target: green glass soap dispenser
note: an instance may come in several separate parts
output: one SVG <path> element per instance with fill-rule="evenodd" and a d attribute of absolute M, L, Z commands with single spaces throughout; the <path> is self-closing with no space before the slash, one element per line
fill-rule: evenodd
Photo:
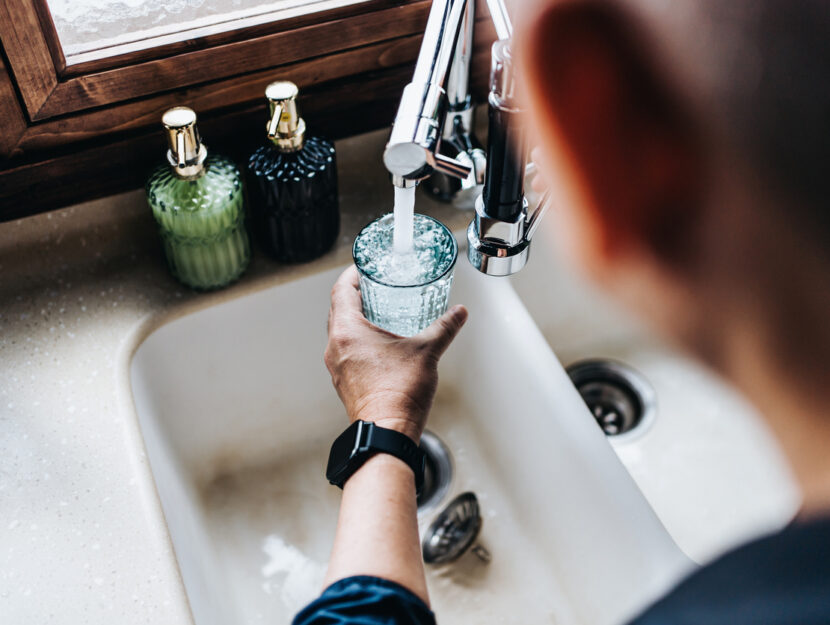
<path fill-rule="evenodd" d="M 159 165 L 152 173 L 146 184 L 146 196 L 160 230 L 169 267 L 175 277 L 191 288 L 205 290 L 220 288 L 235 280 L 243 273 L 250 259 L 250 247 L 244 224 L 245 214 L 243 186 L 240 171 L 229 158 L 208 152 L 198 132 L 195 111 L 186 107 L 176 107 L 165 111 L 162 120 L 168 143 L 167 162 Z"/>

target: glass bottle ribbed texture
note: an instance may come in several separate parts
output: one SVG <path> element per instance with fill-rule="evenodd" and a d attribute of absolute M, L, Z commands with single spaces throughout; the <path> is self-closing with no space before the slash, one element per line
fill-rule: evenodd
<path fill-rule="evenodd" d="M 239 170 L 231 160 L 223 156 L 211 154 L 206 158 L 204 174 L 195 180 L 185 180 L 178 178 L 165 163 L 154 170 L 146 185 L 147 200 L 159 225 L 170 270 L 176 278 L 192 288 L 204 290 L 222 287 L 237 279 L 244 271 L 250 259 L 250 247 L 244 224 L 245 215 L 243 186 Z"/>
<path fill-rule="evenodd" d="M 247 170 L 250 215 L 252 230 L 265 251 L 280 262 L 303 262 L 319 257 L 330 249 L 336 240 L 340 227 L 335 150 L 332 143 L 319 137 L 308 137 L 302 149 L 295 152 L 283 152 L 271 144 L 260 147 L 250 157 Z"/>

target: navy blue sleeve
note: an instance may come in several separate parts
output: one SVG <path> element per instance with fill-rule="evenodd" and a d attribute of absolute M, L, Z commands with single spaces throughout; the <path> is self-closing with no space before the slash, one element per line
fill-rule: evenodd
<path fill-rule="evenodd" d="M 366 576 L 355 576 L 338 581 L 327 588 L 318 599 L 311 603 L 294 618 L 293 625 L 435 625 L 435 617 L 425 603 L 410 591 L 398 584 L 387 580 Z"/>

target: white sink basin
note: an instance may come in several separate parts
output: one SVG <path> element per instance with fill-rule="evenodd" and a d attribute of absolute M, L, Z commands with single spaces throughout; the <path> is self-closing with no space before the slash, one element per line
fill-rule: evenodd
<path fill-rule="evenodd" d="M 555 253 L 551 233 L 555 223 L 544 223 L 533 243 L 532 257 L 525 269 L 510 280 L 540 329 L 564 366 L 586 358 L 611 358 L 628 364 L 645 376 L 656 392 L 656 416 L 651 427 L 638 436 L 627 437 L 611 444 L 679 546 L 694 560 L 702 563 L 752 537 L 779 529 L 793 518 L 799 504 L 799 494 L 780 453 L 758 415 L 745 401 L 707 370 L 681 354 L 636 322 L 632 317 L 567 268 Z"/>
<path fill-rule="evenodd" d="M 329 292 L 339 270 L 313 276 L 224 303 L 172 321 L 151 334 L 135 353 L 131 370 L 134 399 L 150 461 L 196 624 L 288 623 L 297 609 L 318 594 L 333 535 L 340 492 L 326 483 L 323 472 L 330 442 L 347 423 L 322 361 Z M 431 598 L 442 623 L 545 623 L 599 625 L 621 623 L 693 567 L 672 540 L 592 419 L 568 378 L 507 281 L 482 277 L 460 260 L 452 298 L 469 306 L 471 319 L 441 363 L 441 380 L 430 428 L 442 438 L 454 455 L 455 475 L 445 502 L 460 491 L 473 490 L 480 498 L 484 521 L 480 542 L 492 553 L 492 563 L 482 564 L 470 553 L 454 564 L 428 571 Z M 437 509 L 420 519 L 425 527 Z"/>

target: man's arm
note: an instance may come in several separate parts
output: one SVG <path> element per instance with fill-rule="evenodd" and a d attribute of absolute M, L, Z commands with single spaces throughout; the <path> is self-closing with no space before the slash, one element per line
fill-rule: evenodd
<path fill-rule="evenodd" d="M 325 359 L 335 386 L 351 422 L 360 419 L 401 432 L 418 442 L 425 426 L 437 384 L 437 362 L 467 319 L 466 309 L 457 305 L 420 334 L 410 338 L 402 338 L 373 326 L 363 316 L 356 268 L 352 267 L 341 275 L 332 292 L 332 305 L 329 317 L 329 339 Z M 428 603 L 428 599 L 418 533 L 414 473 L 404 462 L 388 454 L 378 454 L 366 462 L 345 484 L 333 551 L 326 578 L 327 585 L 346 577 L 365 575 L 383 578 L 400 584 Z"/>
<path fill-rule="evenodd" d="M 387 454 L 379 454 L 366 462 L 345 484 L 334 546 L 326 578 L 326 586 L 342 578 L 358 575 L 368 575 L 393 581 L 408 589 L 429 605 L 419 541 L 415 487 L 412 469 L 400 460 Z"/>

